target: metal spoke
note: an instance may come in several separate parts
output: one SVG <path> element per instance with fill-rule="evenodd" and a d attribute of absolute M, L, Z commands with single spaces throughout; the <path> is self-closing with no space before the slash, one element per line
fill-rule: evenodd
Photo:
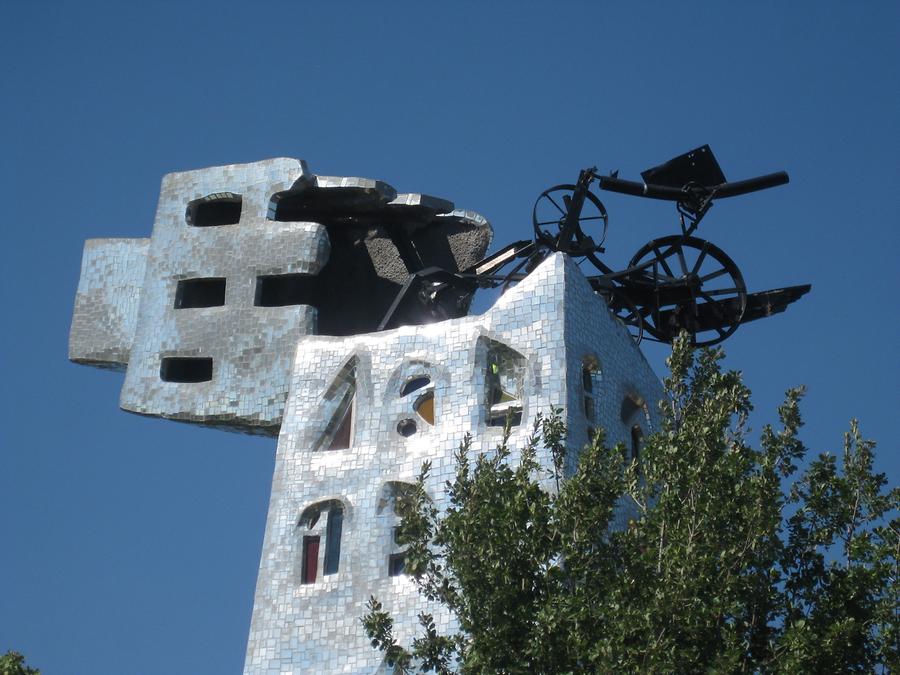
<path fill-rule="evenodd" d="M 658 248 L 654 247 L 653 250 L 657 257 L 661 265 L 670 278 L 675 278 L 675 275 L 670 268 Z"/>
<path fill-rule="evenodd" d="M 550 202 L 559 210 L 562 215 L 566 215 L 566 211 L 561 208 L 552 197 L 548 194 L 546 195 L 545 195 Z"/>
<path fill-rule="evenodd" d="M 692 332 L 694 343 L 698 345 L 717 344 L 732 334 L 741 322 L 746 304 L 746 291 L 740 272 L 732 260 L 713 244 L 694 237 L 673 235 L 648 242 L 632 258 L 627 267 L 635 269 L 648 269 L 643 275 L 632 274 L 624 278 L 623 284 L 631 283 L 640 284 L 643 305 L 637 309 L 643 313 L 643 329 L 668 342 L 674 337 L 672 322 Z M 677 265 L 670 264 L 667 259 L 675 255 L 679 257 Z M 671 272 L 676 266 L 685 276 L 677 277 Z M 722 281 L 712 281 L 723 276 Z"/>
<path fill-rule="evenodd" d="M 701 267 L 702 263 L 706 256 L 708 250 L 706 246 L 704 245 L 697 260 L 694 265 L 691 272 L 693 274 L 697 274 Z"/>
<path fill-rule="evenodd" d="M 682 272 L 685 277 L 688 273 L 687 266 L 684 254 L 682 247 L 678 246 L 677 253 Z"/>
<path fill-rule="evenodd" d="M 605 239 L 608 217 L 601 201 L 584 186 L 568 185 L 560 185 L 549 189 L 540 195 L 533 208 L 532 217 L 535 239 L 552 251 L 558 251 L 581 257 L 600 250 Z M 582 228 L 592 227 L 591 233 Z M 554 210 L 559 214 L 559 218 L 555 218 Z"/>
<path fill-rule="evenodd" d="M 701 290 L 700 295 L 706 299 L 711 309 L 718 319 L 725 322 L 725 317 L 718 306 L 718 304 L 708 293 Z"/>
<path fill-rule="evenodd" d="M 705 282 L 723 275 L 728 274 L 728 270 L 724 267 L 719 270 L 715 272 L 700 277 L 700 282 Z"/>

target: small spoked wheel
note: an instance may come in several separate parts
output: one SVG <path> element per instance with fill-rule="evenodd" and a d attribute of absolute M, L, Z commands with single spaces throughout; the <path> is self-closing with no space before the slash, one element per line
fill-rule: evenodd
<path fill-rule="evenodd" d="M 558 185 L 543 192 L 536 200 L 533 211 L 533 223 L 535 239 L 551 249 L 577 256 L 599 251 L 605 238 L 608 221 L 608 215 L 602 202 L 592 193 L 587 190 L 584 194 L 584 202 L 577 219 L 577 226 L 571 232 L 565 233 L 565 222 L 571 206 L 576 189 L 575 185 Z"/>
<path fill-rule="evenodd" d="M 728 337 L 738 328 L 745 310 L 747 301 L 746 285 L 737 266 L 722 250 L 709 242 L 698 238 L 674 235 L 654 240 L 643 246 L 634 256 L 629 264 L 629 268 L 640 268 L 631 278 L 632 282 L 640 286 L 642 303 L 645 307 L 644 320 L 646 330 L 657 339 L 670 343 L 683 329 L 692 334 L 695 346 L 715 345 Z"/>

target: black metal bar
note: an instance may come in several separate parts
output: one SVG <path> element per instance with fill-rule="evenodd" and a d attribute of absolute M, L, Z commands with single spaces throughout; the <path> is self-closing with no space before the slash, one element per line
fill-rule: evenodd
<path fill-rule="evenodd" d="M 639 182 L 604 176 L 598 176 L 597 179 L 601 189 L 624 194 L 662 200 L 679 201 L 685 198 L 687 194 L 683 189 L 657 185 L 649 185 Z"/>
<path fill-rule="evenodd" d="M 783 171 L 773 173 L 740 181 L 724 183 L 714 188 L 715 198 L 726 198 L 745 194 L 786 184 L 790 181 L 787 173 Z"/>
<path fill-rule="evenodd" d="M 597 179 L 601 189 L 624 194 L 662 200 L 675 201 L 688 201 L 692 198 L 689 189 L 650 184 L 626 180 L 613 177 L 598 176 Z M 717 186 L 704 186 L 704 189 L 712 193 L 716 199 L 737 196 L 789 183 L 789 177 L 786 172 L 781 171 L 741 181 L 723 183 Z"/>

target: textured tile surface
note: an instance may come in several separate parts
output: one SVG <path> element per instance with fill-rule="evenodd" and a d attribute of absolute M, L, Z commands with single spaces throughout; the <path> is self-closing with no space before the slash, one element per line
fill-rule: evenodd
<path fill-rule="evenodd" d="M 127 370 L 119 404 L 127 411 L 228 428 L 240 432 L 276 435 L 280 426 L 296 342 L 299 336 L 336 330 L 340 333 L 373 330 L 411 271 L 389 236 L 389 227 L 414 228 L 421 264 L 458 269 L 480 258 L 491 241 L 490 225 L 474 212 L 455 212 L 453 202 L 416 194 L 401 195 L 385 182 L 363 178 L 314 176 L 300 160 L 280 158 L 248 164 L 222 166 L 165 175 L 151 238 L 92 240 L 86 243 L 70 338 L 70 359 L 84 364 Z M 294 277 L 308 286 L 304 299 L 280 299 L 260 307 L 260 277 Z M 224 297 L 209 306 L 180 306 L 179 285 L 213 279 L 224 283 Z M 200 381 L 173 381 L 164 366 L 165 359 L 204 359 L 212 374 L 188 377 Z M 313 214 L 317 220 L 288 220 L 278 209 L 290 200 L 294 214 Z M 197 203 L 214 207 L 212 224 L 196 210 Z"/>
<path fill-rule="evenodd" d="M 121 370 L 127 365 L 134 337 L 150 239 L 93 239 L 87 241 L 84 248 L 79 285 L 76 296 L 69 341 L 69 358 L 76 362 L 99 367 Z"/>
<path fill-rule="evenodd" d="M 393 485 L 412 482 L 424 460 L 433 462 L 428 489 L 438 506 L 446 503 L 442 485 L 454 475 L 453 454 L 465 433 L 473 433 L 473 452 L 492 452 L 503 429 L 489 426 L 492 350 L 509 356 L 501 361 L 502 389 L 520 397 L 503 405 L 521 406 L 522 422 L 512 430 L 511 444 L 521 448 L 538 412 L 562 406 L 569 427 L 572 465 L 586 440 L 588 425 L 607 428 L 610 442 L 631 443 L 631 426 L 637 422 L 647 434 L 658 421 L 654 408 L 622 420 L 622 400 L 657 401 L 661 394 L 659 382 L 623 327 L 616 323 L 569 258 L 557 253 L 509 292 L 486 314 L 436 324 L 344 338 L 305 337 L 298 342 L 290 393 L 279 440 L 274 481 L 258 580 L 245 673 L 374 673 L 381 665 L 380 655 L 369 646 L 359 621 L 368 597 L 375 594 L 396 617 L 398 634 L 405 641 L 412 639 L 420 610 L 433 612 L 439 625 L 448 629 L 450 616 L 421 600 L 407 577 L 389 575 L 389 556 L 395 551 L 391 535 L 397 519 L 385 504 Z M 325 537 L 321 523 L 312 531 L 301 521 L 301 514 L 315 504 L 337 500 L 343 505 L 339 571 L 325 576 L 319 559 L 316 583 L 303 583 L 303 539 L 311 535 Z M 356 393 L 351 443 L 347 449 L 324 450 L 322 440 L 334 411 L 333 394 L 348 382 L 348 372 Z M 586 418 L 582 375 L 585 359 L 596 365 L 592 420 Z M 428 392 L 434 395 L 434 425 L 415 413 L 416 402 Z M 429 384 L 403 396 L 403 384 L 427 375 Z M 404 437 L 397 428 L 405 419 L 415 422 L 416 432 Z M 550 467 L 546 449 L 538 459 Z"/>
<path fill-rule="evenodd" d="M 445 505 L 444 484 L 454 473 L 454 451 L 465 434 L 473 434 L 472 452 L 491 452 L 502 436 L 502 421 L 508 413 L 518 418 L 510 442 L 520 449 L 538 413 L 561 407 L 569 429 L 569 472 L 593 427 L 606 429 L 610 443 L 629 443 L 656 427 L 660 384 L 623 326 L 617 323 L 570 259 L 560 253 L 550 257 L 483 315 L 370 333 L 412 271 L 430 265 L 461 270 L 481 260 L 491 240 L 491 227 L 482 216 L 432 196 L 398 192 L 382 180 L 315 176 L 297 159 L 272 160 L 169 174 L 164 179 L 151 239 L 89 240 L 85 248 L 70 337 L 69 358 L 80 363 L 127 370 L 120 403 L 126 410 L 253 433 L 279 434 L 275 472 L 245 665 L 246 673 L 387 673 L 387 668 L 365 638 L 359 621 L 369 595 L 377 595 L 396 616 L 400 638 L 411 640 L 419 611 L 432 610 L 440 627 L 450 628 L 450 616 L 420 600 L 408 578 L 397 572 L 402 553 L 393 539 L 395 497 L 415 478 L 424 459 L 433 462 L 428 490 L 438 506 Z M 287 284 L 267 296 L 264 279 L 273 277 Z M 185 363 L 204 364 L 206 370 L 180 371 Z M 550 454 L 543 448 L 537 458 L 549 468 Z M 620 525 L 629 514 L 623 508 L 618 515 Z"/>

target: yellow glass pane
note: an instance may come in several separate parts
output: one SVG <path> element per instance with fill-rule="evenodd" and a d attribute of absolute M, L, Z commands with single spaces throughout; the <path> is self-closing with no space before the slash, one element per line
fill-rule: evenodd
<path fill-rule="evenodd" d="M 415 411 L 420 417 L 430 425 L 434 425 L 434 393 L 429 393 L 418 400 L 415 405 Z"/>

